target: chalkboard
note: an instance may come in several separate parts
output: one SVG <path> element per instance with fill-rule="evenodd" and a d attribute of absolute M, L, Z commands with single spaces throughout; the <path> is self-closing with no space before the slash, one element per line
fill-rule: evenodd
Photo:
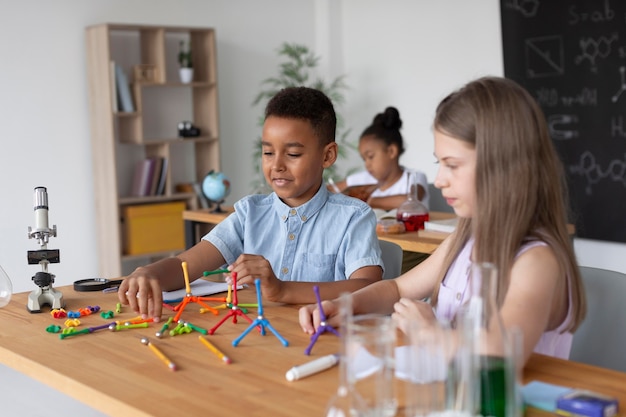
<path fill-rule="evenodd" d="M 551 135 L 564 166 L 570 191 L 570 205 L 578 237 L 626 243 L 626 1 L 622 0 L 500 0 L 505 76 L 516 81 L 527 89 L 542 107 L 548 123 Z"/>

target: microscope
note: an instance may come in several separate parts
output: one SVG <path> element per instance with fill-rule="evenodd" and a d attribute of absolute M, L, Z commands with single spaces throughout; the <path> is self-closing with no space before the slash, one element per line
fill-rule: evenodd
<path fill-rule="evenodd" d="M 27 307 L 30 313 L 37 313 L 41 312 L 41 306 L 46 304 L 50 305 L 52 309 L 59 309 L 65 306 L 63 299 L 62 293 L 52 287 L 55 275 L 48 273 L 48 263 L 60 263 L 60 254 L 59 250 L 51 250 L 47 248 L 50 237 L 56 237 L 57 233 L 56 224 L 51 230 L 48 225 L 48 196 L 46 188 L 41 186 L 34 189 L 35 230 L 28 226 L 28 238 L 37 239 L 41 249 L 27 252 L 28 264 L 37 264 L 41 265 L 42 271 L 36 273 L 32 279 L 39 288 L 31 292 L 28 297 Z"/>

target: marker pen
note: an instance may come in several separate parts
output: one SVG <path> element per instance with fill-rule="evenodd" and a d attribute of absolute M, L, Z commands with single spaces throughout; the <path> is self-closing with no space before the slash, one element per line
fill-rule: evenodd
<path fill-rule="evenodd" d="M 330 368 L 337 364 L 339 360 L 339 355 L 335 354 L 324 356 L 309 362 L 302 365 L 296 366 L 287 371 L 285 376 L 288 381 L 292 381 L 297 380 L 322 371 Z"/>

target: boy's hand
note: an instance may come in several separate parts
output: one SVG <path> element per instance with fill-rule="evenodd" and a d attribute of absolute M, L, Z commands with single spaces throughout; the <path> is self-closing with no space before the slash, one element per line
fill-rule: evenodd
<path fill-rule="evenodd" d="M 276 277 L 268 260 L 259 255 L 241 254 L 232 265 L 228 266 L 228 270 L 232 273 L 237 273 L 237 284 L 249 284 L 254 285 L 254 280 L 259 277 L 261 284 L 261 289 L 263 297 L 270 301 L 280 302 L 282 295 L 282 282 Z"/>
<path fill-rule="evenodd" d="M 299 308 L 299 321 L 303 331 L 310 335 L 314 334 L 321 322 L 320 312 L 316 303 Z M 338 303 L 330 300 L 326 300 L 321 303 L 326 319 L 326 324 L 337 327 L 339 324 L 339 312 Z"/>
<path fill-rule="evenodd" d="M 121 303 L 130 307 L 134 311 L 139 314 L 144 318 L 152 317 L 156 323 L 159 321 L 162 311 L 162 291 L 158 280 L 142 268 L 139 268 L 124 279 L 120 285 L 118 291 L 118 297 Z"/>

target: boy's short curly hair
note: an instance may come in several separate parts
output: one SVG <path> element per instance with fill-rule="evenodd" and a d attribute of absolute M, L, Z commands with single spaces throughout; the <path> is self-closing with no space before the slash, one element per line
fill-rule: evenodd
<path fill-rule="evenodd" d="M 324 93 L 316 89 L 305 87 L 288 87 L 279 91 L 268 103 L 265 110 L 265 119 L 272 116 L 305 120 L 309 122 L 315 134 L 323 145 L 330 143 L 335 141 L 336 124 L 337 124 L 336 116 L 332 102 Z"/>

